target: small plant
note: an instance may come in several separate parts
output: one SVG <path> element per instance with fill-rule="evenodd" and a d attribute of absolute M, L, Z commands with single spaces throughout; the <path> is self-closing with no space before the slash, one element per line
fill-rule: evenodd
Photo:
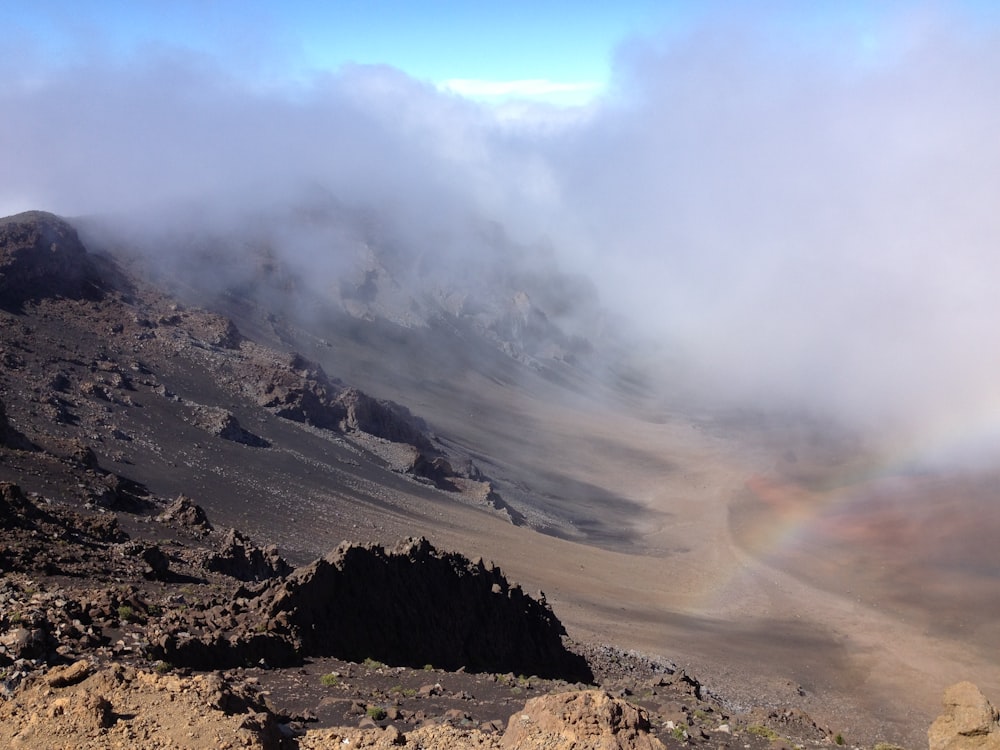
<path fill-rule="evenodd" d="M 839 746 L 845 745 L 845 741 L 841 733 L 837 733 L 834 738 L 834 742 Z"/>
<path fill-rule="evenodd" d="M 333 673 L 328 673 L 321 676 L 320 681 L 323 686 L 329 687 L 333 687 L 339 685 L 339 676 Z"/>
<path fill-rule="evenodd" d="M 679 741 L 684 741 L 688 738 L 688 734 L 685 728 L 681 726 L 675 726 L 671 732 L 672 736 Z"/>
<path fill-rule="evenodd" d="M 379 661 L 369 657 L 364 660 L 363 665 L 365 667 L 368 669 L 380 669 L 385 667 L 385 664 Z"/>
<path fill-rule="evenodd" d="M 779 739 L 780 736 L 773 730 L 768 727 L 761 725 L 752 725 L 747 728 L 747 732 L 753 735 L 772 741 Z"/>
<path fill-rule="evenodd" d="M 428 663 L 423 666 L 424 671 L 432 671 L 434 668 L 432 664 Z"/>
<path fill-rule="evenodd" d="M 377 706 L 369 706 L 367 709 L 367 716 L 374 721 L 380 721 L 386 718 L 387 714 L 384 708 Z"/>
<path fill-rule="evenodd" d="M 118 619 L 122 622 L 132 622 L 135 618 L 135 613 L 132 607 L 126 604 L 122 604 L 117 609 Z"/>
<path fill-rule="evenodd" d="M 173 667 L 170 663 L 162 660 L 155 662 L 153 669 L 156 673 L 161 675 L 166 674 L 172 671 Z"/>
<path fill-rule="evenodd" d="M 885 742 L 879 742 L 874 745 L 873 750 L 904 750 L 898 746 L 891 743 Z"/>
<path fill-rule="evenodd" d="M 711 714 L 709 712 L 702 709 L 696 709 L 693 713 L 695 718 L 701 721 L 707 721 L 711 718 Z"/>

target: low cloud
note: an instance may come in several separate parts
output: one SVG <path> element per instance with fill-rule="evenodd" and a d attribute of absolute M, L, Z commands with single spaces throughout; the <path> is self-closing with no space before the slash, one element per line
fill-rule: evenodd
<path fill-rule="evenodd" d="M 0 211 L 43 208 L 66 214 L 128 212 L 156 216 L 164 206 L 185 207 L 219 226 L 325 191 L 347 205 L 374 207 L 393 225 L 394 236 L 428 251 L 477 252 L 466 228 L 471 216 L 496 220 L 521 242 L 550 241 L 565 268 L 592 276 L 608 305 L 626 313 L 700 384 L 730 402 L 812 409 L 897 436 L 952 422 L 956 433 L 994 408 L 1000 349 L 993 327 L 1000 318 L 1000 138 L 1000 26 L 963 6 L 889 6 L 842 16 L 777 3 L 751 17 L 717 4 L 683 30 L 623 42 L 611 89 L 582 111 L 530 105 L 506 115 L 383 66 L 357 66 L 287 82 L 248 80 L 216 60 L 166 51 L 128 66 L 103 60 L 49 70 L 21 69 L 10 56 L 2 61 L 0 140 L 5 158 Z"/>

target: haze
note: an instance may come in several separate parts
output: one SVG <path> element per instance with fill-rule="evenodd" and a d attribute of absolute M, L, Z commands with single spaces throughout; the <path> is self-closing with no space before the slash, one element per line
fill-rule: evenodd
<path fill-rule="evenodd" d="M 271 57 L 255 63 L 163 45 L 122 56 L 82 39 L 78 52 L 50 62 L 15 39 L 0 44 L 0 152 L 3 156 L 0 215 L 36 207 L 68 215 L 125 215 L 151 237 L 199 221 L 219 234 L 322 196 L 375 212 L 410 252 L 447 252 L 453 266 L 476 263 L 473 220 L 497 221 L 518 243 L 553 247 L 560 265 L 594 279 L 605 305 L 633 319 L 652 346 L 650 357 L 676 363 L 711 398 L 757 407 L 805 408 L 868 430 L 892 450 L 926 461 L 953 459 L 975 445 L 977 458 L 990 457 L 1000 423 L 1000 342 L 992 329 L 1000 314 L 1000 211 L 1000 22 L 988 11 L 970 4 L 886 4 L 876 11 L 837 4 L 771 4 L 745 9 L 725 4 L 690 6 L 684 22 L 620 41 L 610 84 L 598 98 L 572 106 L 534 101 L 477 102 L 387 65 L 346 65 L 333 71 L 283 72 Z M 284 234 L 281 249 L 287 260 L 335 279 L 344 245 L 335 238 Z M 672 368 L 660 376 L 672 388 L 679 373 Z"/>

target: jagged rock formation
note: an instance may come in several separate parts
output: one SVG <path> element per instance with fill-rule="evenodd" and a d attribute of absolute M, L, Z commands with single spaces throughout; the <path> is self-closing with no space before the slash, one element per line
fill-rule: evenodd
<path fill-rule="evenodd" d="M 928 731 L 929 750 L 997 750 L 1000 746 L 1000 725 L 997 711 L 975 684 L 968 682 L 961 682 L 947 688 L 943 697 L 944 711 L 934 722 Z"/>
<path fill-rule="evenodd" d="M 272 545 L 261 548 L 253 545 L 247 537 L 237 530 L 229 529 L 226 533 L 220 550 L 208 556 L 203 566 L 208 570 L 218 572 L 241 581 L 262 581 L 285 576 L 294 569 L 279 554 L 276 546 Z"/>
<path fill-rule="evenodd" d="M 203 508 L 195 503 L 192 499 L 182 494 L 177 497 L 164 511 L 157 516 L 157 520 L 163 523 L 174 523 L 200 533 L 212 532 L 213 528 Z"/>
<path fill-rule="evenodd" d="M 347 415 L 344 407 L 336 402 L 336 397 L 344 386 L 331 380 L 321 367 L 294 352 L 284 361 L 265 367 L 254 367 L 256 377 L 247 378 L 243 384 L 244 389 L 259 405 L 272 410 L 279 416 L 293 421 L 307 423 L 322 428 L 337 430 Z"/>
<path fill-rule="evenodd" d="M 262 659 L 271 664 L 292 664 L 307 656 L 328 656 L 359 661 L 370 657 L 393 664 L 416 666 L 429 664 L 448 669 L 522 673 L 576 680 L 592 679 L 585 660 L 567 651 L 562 643 L 563 627 L 547 606 L 524 594 L 518 586 L 509 584 L 499 569 L 453 554 L 439 552 L 426 539 L 410 539 L 391 550 L 371 545 L 361 546 L 344 543 L 328 555 L 253 594 L 205 614 L 210 627 L 200 627 L 180 614 L 165 623 L 166 632 L 154 642 L 157 656 L 169 662 L 203 668 L 232 666 Z"/>
<path fill-rule="evenodd" d="M 641 709 L 602 691 L 594 690 L 543 696 L 527 701 L 523 710 L 512 715 L 500 745 L 507 750 L 528 750 L 536 748 L 545 748 L 553 750 L 575 750 L 579 748 L 594 750 L 664 750 L 664 744 L 650 734 L 650 724 L 646 713 Z"/>

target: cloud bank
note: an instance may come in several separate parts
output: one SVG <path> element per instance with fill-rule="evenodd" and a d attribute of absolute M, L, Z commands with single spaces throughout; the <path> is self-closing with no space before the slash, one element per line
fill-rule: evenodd
<path fill-rule="evenodd" d="M 519 241 L 550 241 L 565 267 L 594 277 L 607 304 L 628 314 L 705 389 L 737 403 L 810 408 L 898 436 L 1000 425 L 1000 344 L 994 330 L 1000 310 L 1000 23 L 985 23 L 965 6 L 885 6 L 862 17 L 836 14 L 825 4 L 777 4 L 753 14 L 721 5 L 684 29 L 622 42 L 612 89 L 595 104 L 569 109 L 533 104 L 504 114 L 385 67 L 352 67 L 293 80 L 250 80 L 218 60 L 165 49 L 125 64 L 94 56 L 74 65 L 24 67 L 12 53 L 0 59 L 0 152 L 4 157 L 0 213 L 39 207 L 68 215 L 115 211 L 157 216 L 165 206 L 195 211 L 219 228 L 323 190 L 348 205 L 376 207 L 405 241 L 458 253 L 477 251 L 460 228 L 472 215 L 498 221 Z"/>

